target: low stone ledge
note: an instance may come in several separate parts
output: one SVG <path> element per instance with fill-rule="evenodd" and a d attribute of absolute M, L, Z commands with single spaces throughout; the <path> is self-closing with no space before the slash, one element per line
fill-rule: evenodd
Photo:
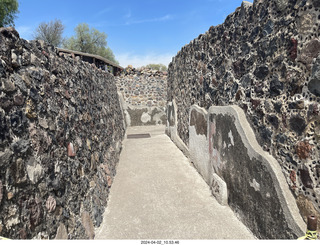
<path fill-rule="evenodd" d="M 189 128 L 189 146 L 181 147 L 181 140 L 177 134 L 176 106 L 174 100 L 168 104 L 168 117 L 167 132 L 180 149 L 184 150 L 196 168 L 210 187 L 213 195 L 221 205 L 229 205 L 243 222 L 259 239 L 295 239 L 303 235 L 306 227 L 300 215 L 294 198 L 287 185 L 279 164 L 270 154 L 264 151 L 258 143 L 242 109 L 237 106 L 211 106 L 208 111 L 194 104 L 190 109 Z"/>
<path fill-rule="evenodd" d="M 167 120 L 166 133 L 177 146 L 187 157 L 190 157 L 189 150 L 189 149 L 179 136 L 178 134 L 177 127 L 178 129 L 177 121 L 178 123 L 177 116 L 177 106 L 174 100 L 167 104 Z"/>
<path fill-rule="evenodd" d="M 213 195 L 221 205 L 226 206 L 228 205 L 228 195 L 227 186 L 225 182 L 216 174 L 214 172 L 211 185 L 211 190 Z"/>
<path fill-rule="evenodd" d="M 305 225 L 301 218 L 294 198 L 287 185 L 279 164 L 270 154 L 264 151 L 257 142 L 254 134 L 241 108 L 237 106 L 227 106 L 223 107 L 213 106 L 209 108 L 208 115 L 209 130 L 208 135 L 210 150 L 210 160 L 217 174 L 225 181 L 228 188 L 228 202 L 230 207 L 237 213 L 244 224 L 248 226 L 253 233 L 259 238 L 266 239 L 295 239 L 303 234 L 305 230 Z"/>

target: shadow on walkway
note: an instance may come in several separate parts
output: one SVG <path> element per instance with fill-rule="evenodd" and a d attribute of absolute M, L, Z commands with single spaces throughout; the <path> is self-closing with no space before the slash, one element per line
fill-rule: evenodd
<path fill-rule="evenodd" d="M 164 133 L 165 129 L 163 126 L 150 126 L 148 127 L 136 127 L 128 128 L 127 134 L 150 134 L 151 137 L 125 139 L 115 179 L 110 192 L 108 204 L 104 216 L 104 221 L 96 231 L 95 239 L 129 239 L 133 240 L 152 239 L 172 239 L 176 240 L 193 239 L 255 239 L 251 232 L 238 220 L 230 208 L 219 204 L 211 194 L 209 187 L 183 154 Z"/>

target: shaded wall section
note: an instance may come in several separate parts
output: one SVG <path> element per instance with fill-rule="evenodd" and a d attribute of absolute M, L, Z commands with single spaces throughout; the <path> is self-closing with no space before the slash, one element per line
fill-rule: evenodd
<path fill-rule="evenodd" d="M 166 124 L 166 115 L 165 111 L 166 107 L 167 77 L 167 73 L 165 72 L 142 68 L 136 69 L 129 66 L 122 72 L 120 76 L 116 77 L 116 82 L 119 94 L 122 96 L 122 105 L 124 112 L 127 126 L 133 126 L 156 125 Z"/>
<path fill-rule="evenodd" d="M 234 106 L 232 107 L 210 107 L 208 115 L 208 136 L 210 163 L 215 173 L 225 181 L 228 190 L 228 204 L 236 213 L 240 214 L 242 220 L 259 238 L 294 239 L 298 237 L 304 233 L 305 227 L 301 218 L 295 201 L 286 183 L 280 167 L 277 161 L 261 148 L 257 143 L 249 124 L 246 120 L 244 113 L 239 107 Z M 214 187 L 215 181 L 214 177 L 210 185 Z"/>
<path fill-rule="evenodd" d="M 12 28 L 0 28 L 0 35 L 0 183 L 0 236 L 16 239 L 46 238 L 75 239 L 94 238 L 94 227 L 100 226 L 107 201 L 109 190 L 115 175 L 125 129 L 115 83 L 112 75 L 78 59 L 63 55 L 58 55 L 56 49 L 40 41 L 30 42 L 19 38 L 19 34 Z"/>

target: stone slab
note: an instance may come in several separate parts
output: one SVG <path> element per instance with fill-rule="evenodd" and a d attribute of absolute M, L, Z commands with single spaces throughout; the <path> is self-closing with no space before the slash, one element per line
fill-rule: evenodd
<path fill-rule="evenodd" d="M 239 214 L 240 219 L 250 228 L 257 237 L 265 239 L 295 239 L 303 235 L 305 230 L 305 225 L 300 216 L 295 200 L 288 187 L 278 162 L 268 153 L 263 150 L 257 142 L 254 134 L 248 122 L 242 109 L 237 106 L 227 106 L 223 107 L 211 106 L 208 112 L 210 129 L 209 133 L 210 157 L 211 162 L 216 172 L 226 183 L 228 190 L 228 201 L 229 205 L 235 212 Z"/>

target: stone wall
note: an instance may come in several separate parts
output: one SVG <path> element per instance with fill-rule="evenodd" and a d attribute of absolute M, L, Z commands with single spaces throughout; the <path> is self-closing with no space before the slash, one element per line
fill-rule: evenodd
<path fill-rule="evenodd" d="M 212 105 L 219 106 L 237 105 L 242 109 L 254 132 L 256 138 L 263 150 L 275 158 L 280 166 L 285 177 L 287 185 L 296 199 L 300 212 L 304 219 L 310 214 L 317 214 L 320 228 L 320 150 L 319 146 L 320 132 L 320 54 L 320 0 L 273 0 L 267 1 L 255 0 L 253 4 L 245 2 L 233 13 L 228 16 L 223 24 L 211 28 L 206 32 L 181 49 L 169 66 L 168 75 L 168 132 L 190 156 L 190 110 L 192 105 L 198 105 L 207 111 Z M 230 193 L 238 190 L 227 186 L 229 194 L 228 202 L 230 203 Z M 243 184 L 248 183 L 250 176 L 243 175 Z M 243 222 L 247 214 L 237 210 Z M 259 230 L 259 237 L 269 238 L 266 234 Z M 277 218 L 277 213 L 269 213 L 272 217 Z M 224 179 L 223 174 L 214 172 Z M 255 192 L 252 188 L 253 197 Z"/>
<path fill-rule="evenodd" d="M 116 82 L 118 90 L 122 97 L 123 105 L 127 126 L 157 125 L 160 124 L 166 124 L 166 116 L 165 111 L 166 105 L 167 81 L 167 73 L 159 71 L 143 68 L 136 69 L 128 66 L 122 74 L 116 78 Z"/>
<path fill-rule="evenodd" d="M 0 236 L 16 239 L 49 238 L 68 239 L 85 239 L 94 237 L 94 227 L 98 227 L 102 221 L 102 217 L 107 201 L 109 190 L 116 172 L 116 167 L 121 149 L 121 142 L 125 133 L 124 122 L 119 103 L 114 77 L 110 74 L 95 68 L 95 66 L 71 56 L 58 55 L 55 48 L 38 41 L 29 42 L 19 38 L 19 34 L 12 28 L 0 28 L 0 202 Z"/>

